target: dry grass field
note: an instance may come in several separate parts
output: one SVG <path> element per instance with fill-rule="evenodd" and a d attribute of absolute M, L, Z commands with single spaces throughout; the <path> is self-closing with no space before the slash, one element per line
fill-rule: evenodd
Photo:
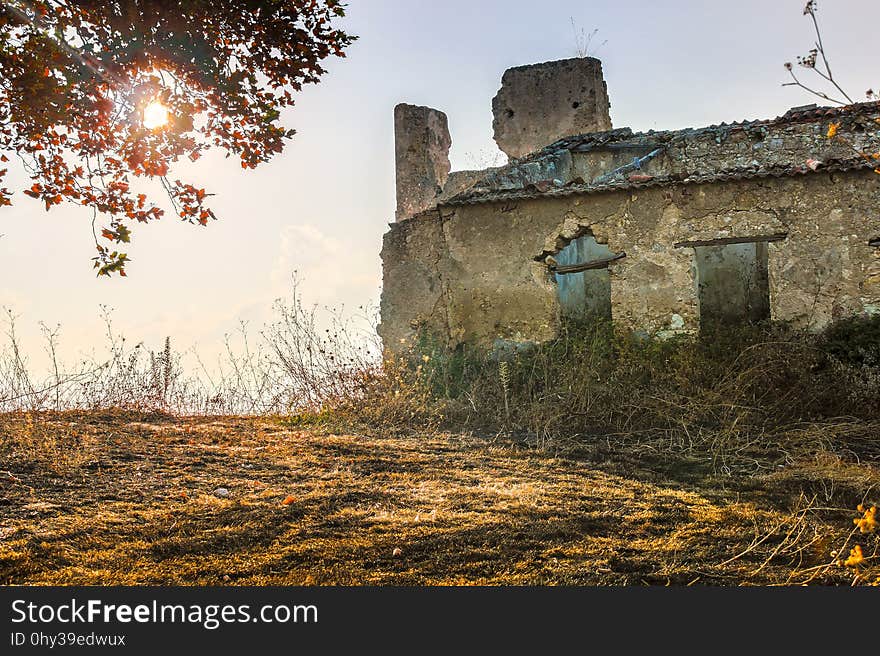
<path fill-rule="evenodd" d="M 598 439 L 569 448 L 539 449 L 511 438 L 399 432 L 381 436 L 338 434 L 296 427 L 279 418 L 175 418 L 158 414 L 68 412 L 0 415 L 0 584 L 361 585 L 555 584 L 564 585 L 717 585 L 875 582 L 876 541 L 864 541 L 864 563 L 840 563 L 861 538 L 854 526 L 856 495 L 872 491 L 880 475 L 876 463 L 813 460 L 743 477 L 718 472 L 707 459 L 673 458 L 648 448 L 616 446 L 612 439 Z M 828 490 L 828 468 L 838 469 L 838 488 Z M 821 485 L 812 473 L 822 468 Z"/>

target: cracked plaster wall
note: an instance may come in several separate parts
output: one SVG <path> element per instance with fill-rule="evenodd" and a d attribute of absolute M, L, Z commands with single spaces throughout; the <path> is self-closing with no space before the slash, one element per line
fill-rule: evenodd
<path fill-rule="evenodd" d="M 561 321 L 555 283 L 545 264 L 535 258 L 556 252 L 587 229 L 614 252 L 625 251 L 628 257 L 611 265 L 612 313 L 615 324 L 660 335 L 698 331 L 699 321 L 692 248 L 674 248 L 675 242 L 788 233 L 788 239 L 768 244 L 771 317 L 816 329 L 843 315 L 880 311 L 880 249 L 867 243 L 880 235 L 880 181 L 871 170 L 652 188 L 587 195 L 440 208 L 393 225 L 385 238 L 382 254 L 384 279 L 379 330 L 387 349 L 398 350 L 421 326 L 442 337 L 450 346 L 467 341 L 490 346 L 500 341 L 539 342 L 555 337 Z"/>

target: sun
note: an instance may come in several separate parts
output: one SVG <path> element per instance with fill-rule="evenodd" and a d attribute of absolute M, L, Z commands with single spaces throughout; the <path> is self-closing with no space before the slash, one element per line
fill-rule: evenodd
<path fill-rule="evenodd" d="M 162 127 L 168 123 L 169 117 L 169 112 L 167 107 L 162 104 L 159 100 L 153 100 L 143 108 L 143 125 L 148 129 L 156 129 Z"/>

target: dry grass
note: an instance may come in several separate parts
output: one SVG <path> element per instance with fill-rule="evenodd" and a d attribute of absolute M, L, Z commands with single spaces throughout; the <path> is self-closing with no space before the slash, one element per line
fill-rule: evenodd
<path fill-rule="evenodd" d="M 301 430 L 278 418 L 176 418 L 155 414 L 68 412 L 0 415 L 0 584 L 176 584 L 193 585 L 404 584 L 726 584 L 852 583 L 858 568 L 837 565 L 832 552 L 852 546 L 856 539 L 847 495 L 873 490 L 880 478 L 877 466 L 846 457 L 791 463 L 769 474 L 721 477 L 709 459 L 677 457 L 651 446 L 619 445 L 610 439 L 581 440 L 554 453 L 508 439 L 452 434 L 392 434 L 372 437 Z M 823 498 L 818 481 L 839 487 Z M 230 491 L 226 499 L 213 494 L 220 486 Z M 867 565 L 876 559 L 865 540 Z"/>

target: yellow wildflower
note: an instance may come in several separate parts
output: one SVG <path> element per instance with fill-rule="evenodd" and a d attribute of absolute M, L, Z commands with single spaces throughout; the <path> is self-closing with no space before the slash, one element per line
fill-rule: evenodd
<path fill-rule="evenodd" d="M 828 128 L 827 134 L 827 138 L 832 139 L 837 133 L 838 129 L 840 125 L 839 123 L 831 123 Z"/>
<path fill-rule="evenodd" d="M 856 567 L 861 564 L 864 560 L 862 549 L 860 545 L 855 545 L 851 550 L 849 556 L 842 564 L 849 567 Z"/>
<path fill-rule="evenodd" d="M 863 517 L 854 519 L 853 522 L 859 529 L 862 534 L 874 533 L 880 526 L 880 522 L 878 522 L 876 505 L 866 509 L 860 503 L 858 510 L 863 513 Z"/>

